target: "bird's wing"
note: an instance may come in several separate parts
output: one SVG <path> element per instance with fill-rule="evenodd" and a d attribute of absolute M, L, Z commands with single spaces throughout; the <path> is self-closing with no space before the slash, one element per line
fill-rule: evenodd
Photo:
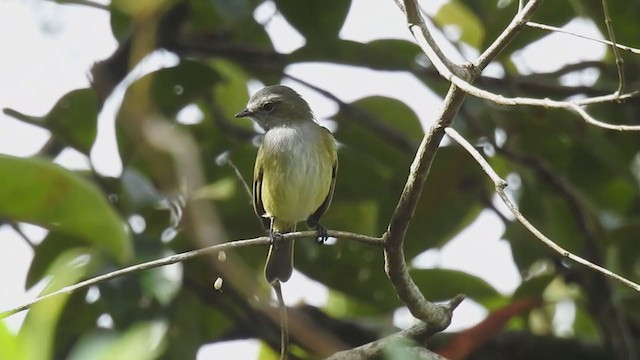
<path fill-rule="evenodd" d="M 326 212 L 330 205 L 333 197 L 335 186 L 338 168 L 338 161 L 335 140 L 331 134 L 327 129 L 324 129 L 328 135 L 326 145 L 327 143 L 327 149 L 333 159 L 332 174 L 331 183 L 329 191 L 325 199 L 316 211 L 308 217 L 307 221 L 308 227 L 314 228 L 318 223 L 321 216 Z"/>
<path fill-rule="evenodd" d="M 258 151 L 254 172 L 253 186 L 252 197 L 254 210 L 256 214 L 259 218 L 263 226 L 266 230 L 270 230 L 270 219 L 265 217 L 264 216 L 266 212 L 263 205 L 262 199 L 263 169 L 261 165 L 263 161 L 260 161 L 262 157 L 262 147 L 260 147 Z"/>

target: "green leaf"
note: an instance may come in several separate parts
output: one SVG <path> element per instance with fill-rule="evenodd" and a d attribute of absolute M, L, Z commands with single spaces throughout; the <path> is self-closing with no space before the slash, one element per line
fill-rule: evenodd
<path fill-rule="evenodd" d="M 68 235 L 62 234 L 56 231 L 50 231 L 40 244 L 35 247 L 33 260 L 31 262 L 27 276 L 26 283 L 26 287 L 30 288 L 45 277 L 47 270 L 56 258 L 69 249 L 86 244 L 80 240 Z"/>
<path fill-rule="evenodd" d="M 291 62 L 329 62 L 371 68 L 371 69 L 409 71 L 415 65 L 417 56 L 421 53 L 419 47 L 413 43 L 405 40 L 386 39 L 363 43 L 346 40 L 338 40 L 333 44 L 330 51 L 312 44 L 308 44 L 301 48 L 293 52 L 286 57 Z"/>
<path fill-rule="evenodd" d="M 107 360 L 110 359 L 155 359 L 164 352 L 164 338 L 167 332 L 168 326 L 165 322 L 155 321 L 157 322 L 147 322 L 134 325 L 95 358 Z"/>
<path fill-rule="evenodd" d="M 21 344 L 17 336 L 11 333 L 7 328 L 5 322 L 0 321 L 0 359 L 7 359 L 20 360 L 25 359 Z"/>
<path fill-rule="evenodd" d="M 52 163 L 37 158 L 21 158 L 4 155 L 0 155 L 0 191 L 0 216 L 14 220 L 37 224 L 51 230 L 78 238 L 107 252 L 121 264 L 132 258 L 132 248 L 126 227 L 118 215 L 107 201 L 103 193 L 92 183 L 72 172 Z"/>
<path fill-rule="evenodd" d="M 442 246 L 450 240 L 474 220 L 483 208 L 482 198 L 488 196 L 489 184 L 485 175 L 466 151 L 458 146 L 439 148 L 426 181 L 412 220 L 407 231 L 405 245 L 406 257 L 410 259 L 428 249 Z M 396 188 L 396 196 L 386 197 L 381 205 L 380 227 L 385 227 L 392 215 L 406 179 L 407 167 L 403 172 L 398 171 L 392 181 Z"/>
<path fill-rule="evenodd" d="M 461 2 L 456 0 L 452 0 L 441 7 L 434 18 L 435 23 L 440 27 L 451 25 L 457 26 L 461 32 L 460 40 L 477 49 L 479 49 L 484 39 L 484 27 L 481 22 L 474 13 Z"/>
<path fill-rule="evenodd" d="M 296 0 L 275 0 L 278 9 L 290 24 L 300 32 L 306 39 L 308 43 L 312 43 L 323 45 L 337 38 L 340 30 L 343 24 L 351 4 L 351 0 L 338 0 L 310 1 L 303 4 Z"/>
<path fill-rule="evenodd" d="M 19 333 L 19 337 L 24 345 L 26 359 L 47 359 L 51 358 L 54 342 L 55 331 L 59 317 L 69 296 L 64 294 L 40 302 L 30 309 Z M 54 262 L 47 273 L 51 277 L 51 281 L 44 290 L 41 295 L 47 294 L 72 284 L 76 283 L 86 275 L 92 262 L 92 256 L 82 249 L 71 249 L 60 255 Z"/>
<path fill-rule="evenodd" d="M 61 97 L 47 115 L 40 117 L 29 116 L 12 109 L 4 109 L 5 114 L 34 125 L 48 129 L 60 140 L 69 146 L 88 156 L 94 143 L 97 132 L 97 119 L 101 106 L 100 102 L 94 90 L 90 88 L 73 90 Z"/>
<path fill-rule="evenodd" d="M 182 60 L 178 66 L 162 69 L 148 75 L 152 77 L 151 88 L 151 94 L 156 106 L 165 116 L 172 117 L 180 110 L 198 98 L 206 95 L 213 87 L 220 77 L 215 70 L 210 67 L 199 62 L 187 60 Z"/>
<path fill-rule="evenodd" d="M 461 271 L 445 269 L 411 269 L 410 273 L 415 283 L 419 287 L 426 298 L 430 301 L 446 301 L 451 299 L 461 293 L 481 303 L 501 296 L 499 292 L 483 279 Z"/>
<path fill-rule="evenodd" d="M 557 276 L 553 274 L 546 275 L 536 276 L 532 278 L 524 280 L 518 287 L 512 296 L 512 298 L 517 299 L 533 299 L 542 298 L 544 291 L 549 285 Z"/>

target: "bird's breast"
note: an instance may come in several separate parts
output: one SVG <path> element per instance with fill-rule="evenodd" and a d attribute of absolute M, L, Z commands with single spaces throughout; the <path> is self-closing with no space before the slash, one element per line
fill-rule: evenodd
<path fill-rule="evenodd" d="M 329 192 L 331 182 L 333 161 L 322 142 L 322 128 L 315 124 L 311 124 L 317 128 L 307 129 L 294 127 L 273 129 L 266 133 L 262 143 L 264 158 L 262 192 L 262 200 L 267 216 L 271 216 L 283 221 L 297 222 L 302 221 L 318 209 Z"/>

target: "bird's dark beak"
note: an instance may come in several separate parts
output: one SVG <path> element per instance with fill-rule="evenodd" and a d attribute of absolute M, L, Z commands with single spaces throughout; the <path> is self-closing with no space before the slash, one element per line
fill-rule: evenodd
<path fill-rule="evenodd" d="M 239 112 L 240 113 L 235 114 L 235 118 L 242 118 L 251 116 L 253 113 L 247 109 L 246 108 Z"/>

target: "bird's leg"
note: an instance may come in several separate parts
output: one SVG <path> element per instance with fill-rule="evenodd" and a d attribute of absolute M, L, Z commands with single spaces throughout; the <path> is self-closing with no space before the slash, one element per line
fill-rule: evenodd
<path fill-rule="evenodd" d="M 269 231 L 269 235 L 271 239 L 271 246 L 272 244 L 274 250 L 277 250 L 279 245 L 283 240 L 283 234 L 279 232 L 273 230 L 274 228 L 274 224 L 275 218 L 271 218 L 271 225 Z"/>
<path fill-rule="evenodd" d="M 326 228 L 321 225 L 316 221 L 318 220 L 312 219 L 311 217 L 307 219 L 307 224 L 310 229 L 316 230 L 316 243 L 320 245 L 324 244 L 327 240 L 328 238 L 328 234 Z"/>

